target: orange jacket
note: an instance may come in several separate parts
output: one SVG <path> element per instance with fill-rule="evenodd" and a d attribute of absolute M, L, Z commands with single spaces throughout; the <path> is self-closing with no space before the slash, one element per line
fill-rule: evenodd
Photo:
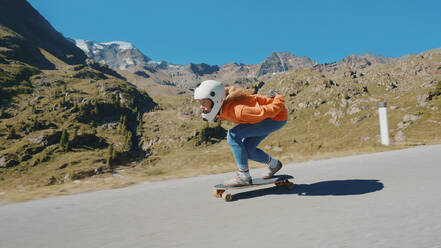
<path fill-rule="evenodd" d="M 241 99 L 228 102 L 224 103 L 218 116 L 222 120 L 229 121 L 235 123 L 249 123 L 251 124 L 260 122 L 268 118 L 278 121 L 283 121 L 287 120 L 288 114 L 284 103 L 284 99 L 282 95 L 278 95 L 273 98 L 268 97 L 260 95 L 251 95 Z"/>

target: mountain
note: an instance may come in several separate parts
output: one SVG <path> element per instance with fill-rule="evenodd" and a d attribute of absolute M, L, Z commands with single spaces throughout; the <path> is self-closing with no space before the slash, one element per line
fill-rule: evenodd
<path fill-rule="evenodd" d="M 117 41 L 109 42 L 104 42 L 104 43 L 92 41 L 77 39 L 71 39 L 69 40 L 82 50 L 89 58 L 97 61 L 104 64 L 120 69 L 125 70 L 131 67 L 135 67 L 137 66 L 142 67 L 147 65 L 151 60 L 150 58 L 143 54 L 132 44 L 128 42 Z"/>
<path fill-rule="evenodd" d="M 305 56 L 299 57 L 289 52 L 273 52 L 261 63 L 252 65 L 233 63 L 225 64 L 221 66 L 215 65 L 209 65 L 204 63 L 198 64 L 191 63 L 186 65 L 173 64 L 165 61 L 159 62 L 152 61 L 149 57 L 145 55 L 132 44 L 126 42 L 116 41 L 103 43 L 83 40 L 72 40 L 75 44 L 85 52 L 89 58 L 93 59 L 109 66 L 120 69 L 119 73 L 124 75 L 129 81 L 142 88 L 153 88 L 158 85 L 173 87 L 181 90 L 176 92 L 184 92 L 193 88 L 202 81 L 208 79 L 214 79 L 227 83 L 240 83 L 240 84 L 267 80 L 277 74 L 293 70 L 309 68 L 322 72 L 336 71 L 340 68 L 347 68 L 354 70 L 366 68 L 374 64 L 385 64 L 393 60 L 384 56 L 370 53 L 366 53 L 362 55 L 352 55 L 345 57 L 342 61 L 324 64 L 319 64 L 315 61 Z"/>
<path fill-rule="evenodd" d="M 289 52 L 274 52 L 260 64 L 250 65 L 231 63 L 220 66 L 216 65 L 209 65 L 204 63 L 198 64 L 191 63 L 186 65 L 173 64 L 165 61 L 159 62 L 152 61 L 149 57 L 145 55 L 132 44 L 127 42 L 118 41 L 106 42 L 100 42 L 77 39 L 70 39 L 76 46 L 82 49 L 89 58 L 112 67 L 131 72 L 136 75 L 132 80 L 137 86 L 142 87 L 144 83 L 150 87 L 152 83 L 186 89 L 194 88 L 201 80 L 208 79 L 216 79 L 225 82 L 239 82 L 255 78 L 270 77 L 274 74 L 300 68 L 311 68 L 318 63 L 306 57 L 298 57 Z M 127 73 L 119 71 L 127 78 L 132 78 Z"/>
<path fill-rule="evenodd" d="M 0 52 L 8 58 L 15 59 L 37 67 L 41 69 L 55 69 L 55 64 L 48 59 L 44 53 L 48 52 L 56 58 L 68 64 L 80 64 L 85 62 L 86 56 L 81 50 L 72 44 L 53 28 L 49 22 L 43 17 L 25 0 L 0 0 L 0 44 L 3 48 Z"/>
<path fill-rule="evenodd" d="M 293 70 L 303 68 L 311 68 L 318 64 L 318 63 L 305 56 L 301 57 L 298 57 L 293 54 L 289 52 L 274 52 L 267 58 L 261 63 L 257 75 L 258 78 L 267 74 L 274 74 L 290 70 Z"/>
<path fill-rule="evenodd" d="M 368 52 L 362 55 L 358 55 L 356 54 L 348 56 L 344 58 L 340 61 L 331 63 L 319 64 L 314 65 L 313 68 L 321 72 L 326 71 L 330 72 L 331 71 L 335 71 L 339 69 L 346 68 L 352 70 L 363 69 L 368 67 L 374 64 L 386 64 L 395 60 L 382 55 L 378 55 Z"/>

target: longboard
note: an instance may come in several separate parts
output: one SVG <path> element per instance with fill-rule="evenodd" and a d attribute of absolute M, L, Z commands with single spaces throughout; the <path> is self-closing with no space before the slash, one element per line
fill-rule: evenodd
<path fill-rule="evenodd" d="M 222 184 L 218 184 L 214 186 L 214 196 L 218 198 L 221 198 L 226 201 L 231 201 L 233 200 L 233 196 L 230 192 L 225 192 L 230 189 L 240 189 L 260 186 L 270 184 L 274 184 L 278 187 L 283 187 L 290 190 L 294 188 L 294 183 L 290 182 L 289 179 L 293 179 L 294 178 L 290 175 L 278 175 L 268 179 L 254 178 L 252 180 L 252 184 L 250 185 L 236 187 L 226 186 Z"/>

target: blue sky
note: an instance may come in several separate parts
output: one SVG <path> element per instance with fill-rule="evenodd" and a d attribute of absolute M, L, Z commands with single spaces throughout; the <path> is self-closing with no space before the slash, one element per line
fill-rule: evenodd
<path fill-rule="evenodd" d="M 54 27 L 66 37 L 104 42 L 117 40 L 131 42 L 146 55 L 157 61 L 164 60 L 175 64 L 203 63 L 220 65 L 232 62 L 251 64 L 260 63 L 274 51 L 288 51 L 298 56 L 306 56 L 320 63 L 338 61 L 349 55 L 370 52 L 390 57 L 398 57 L 411 53 L 418 53 L 435 48 L 441 47 L 441 1 L 437 0 L 368 0 L 334 0 L 330 1 L 318 0 L 188 0 L 122 0 L 28 0 Z"/>

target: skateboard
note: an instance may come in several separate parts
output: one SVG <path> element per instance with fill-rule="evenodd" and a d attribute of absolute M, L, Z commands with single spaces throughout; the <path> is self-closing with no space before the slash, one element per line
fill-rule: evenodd
<path fill-rule="evenodd" d="M 290 175 L 278 175 L 268 179 L 254 178 L 252 180 L 252 184 L 250 185 L 235 187 L 226 186 L 222 184 L 218 184 L 214 186 L 214 190 L 213 192 L 215 197 L 220 198 L 221 198 L 225 201 L 231 201 L 233 200 L 233 196 L 230 192 L 225 192 L 230 189 L 238 189 L 254 187 L 270 184 L 274 184 L 278 187 L 283 187 L 290 190 L 294 188 L 294 183 L 290 182 L 289 179 L 293 179 L 294 178 Z"/>

